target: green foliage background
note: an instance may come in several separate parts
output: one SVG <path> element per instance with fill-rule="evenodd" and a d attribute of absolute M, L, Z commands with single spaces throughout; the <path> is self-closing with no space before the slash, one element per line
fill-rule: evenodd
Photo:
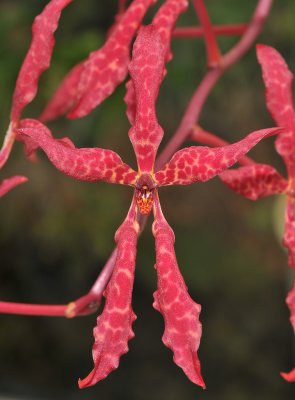
<path fill-rule="evenodd" d="M 28 399 L 134 399 L 279 400 L 292 400 L 295 395 L 294 385 L 286 384 L 279 375 L 279 370 L 289 370 L 294 364 L 294 339 L 284 299 L 291 282 L 286 255 L 280 244 L 283 203 L 279 198 L 266 199 L 253 203 L 232 193 L 215 179 L 205 184 L 161 189 L 160 197 L 165 215 L 175 231 L 178 261 L 192 297 L 202 305 L 203 336 L 199 353 L 208 390 L 203 391 L 189 382 L 180 369 L 173 364 L 171 352 L 161 344 L 163 324 L 161 315 L 152 309 L 152 294 L 156 286 L 154 242 L 149 224 L 139 241 L 133 305 L 138 318 L 134 325 L 136 336 L 130 343 L 130 352 L 121 359 L 120 368 L 95 387 L 81 391 L 77 387 L 76 378 L 85 376 L 92 367 L 91 351 L 96 315 L 70 320 L 0 315 L 0 395 Z M 17 144 L 8 163 L 1 172 L 1 179 L 21 172 L 31 180 L 1 199 L 0 210 L 0 296 L 1 300 L 38 303 L 65 303 L 80 296 L 88 290 L 107 259 L 114 245 L 114 233 L 126 214 L 132 194 L 130 188 L 74 181 L 58 172 L 41 152 L 39 164 L 32 164 L 24 158 L 21 144 Z M 264 90 L 254 48 L 221 79 L 208 100 L 202 114 L 201 122 L 204 127 L 234 142 L 253 130 L 273 125 L 264 105 Z M 38 116 L 54 89 L 70 67 L 102 44 L 116 10 L 116 0 L 86 0 L 73 2 L 63 14 L 59 30 L 51 69 L 42 76 L 37 99 L 26 109 L 25 116 Z M 30 27 L 33 19 L 47 2 L 43 0 L 0 0 L 0 116 L 1 138 L 7 129 L 12 94 L 17 74 L 30 42 Z M 70 136 L 78 147 L 98 146 L 112 149 L 121 154 L 123 159 L 135 166 L 135 159 L 127 134 L 129 128 L 123 100 L 125 89 L 122 84 L 112 96 L 88 117 L 75 121 L 61 119 L 49 125 L 55 136 Z M 175 39 L 173 44 L 174 58 L 168 67 L 168 74 L 162 87 L 158 103 L 159 120 L 166 133 L 161 149 L 173 134 L 189 99 L 206 70 L 205 51 L 202 40 Z M 294 28 L 295 3 L 291 0 L 281 1 L 276 0 L 259 42 L 275 46 L 285 57 L 291 68 L 295 71 Z M 247 22 L 257 1 L 206 0 L 214 24 Z M 252 151 L 254 159 L 270 163 L 284 172 L 280 161 L 273 148 L 273 140 L 269 139 Z M 181 19 L 178 25 L 197 24 L 192 8 Z M 237 40 L 224 38 L 219 40 L 224 51 Z"/>

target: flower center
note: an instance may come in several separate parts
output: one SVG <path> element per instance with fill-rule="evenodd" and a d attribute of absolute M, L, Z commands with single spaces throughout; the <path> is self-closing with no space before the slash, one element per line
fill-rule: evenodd
<path fill-rule="evenodd" d="M 136 193 L 136 199 L 138 208 L 140 213 L 144 215 L 148 215 L 151 212 L 154 198 L 153 197 L 153 193 L 156 187 L 156 186 L 152 178 L 149 174 L 142 174 L 139 178 L 136 185 L 135 189 Z"/>

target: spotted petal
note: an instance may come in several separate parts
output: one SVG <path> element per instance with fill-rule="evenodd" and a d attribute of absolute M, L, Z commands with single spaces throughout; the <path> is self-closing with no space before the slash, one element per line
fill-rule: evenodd
<path fill-rule="evenodd" d="M 277 125 L 293 130 L 295 127 L 295 116 L 293 104 L 292 89 L 293 74 L 289 69 L 285 61 L 279 52 L 272 47 L 260 44 L 256 46 L 258 60 L 262 68 L 263 78 L 266 89 L 266 99 L 267 107 Z"/>
<path fill-rule="evenodd" d="M 158 10 L 153 19 L 152 24 L 159 33 L 165 55 L 165 62 L 169 62 L 172 58 L 172 54 L 170 48 L 172 32 L 176 22 L 180 14 L 186 10 L 188 6 L 187 0 L 166 0 L 164 4 Z M 134 124 L 136 109 L 136 99 L 134 90 L 134 86 L 132 80 L 127 82 L 126 87 L 127 92 L 124 99 L 126 103 L 127 107 L 127 115 L 129 120 L 132 125 Z"/>
<path fill-rule="evenodd" d="M 133 287 L 137 237 L 139 232 L 139 225 L 136 219 L 136 203 L 134 198 L 127 217 L 116 233 L 115 239 L 117 243 L 118 253 L 113 273 L 105 293 L 106 302 L 102 313 L 97 320 L 97 326 L 94 331 L 95 342 L 93 348 L 93 352 L 94 368 L 87 377 L 79 381 L 79 387 L 82 388 L 93 385 L 107 376 L 112 371 L 118 367 L 120 358 L 124 354 L 128 352 L 128 341 L 135 336 L 132 328 L 132 324 L 136 317 L 132 309 L 131 300 Z"/>
<path fill-rule="evenodd" d="M 157 150 L 163 136 L 163 131 L 158 123 L 155 110 L 155 104 L 163 77 L 164 67 L 164 49 L 158 31 L 151 25 L 141 28 L 133 48 L 132 59 L 129 67 L 130 73 L 134 87 L 136 100 L 136 114 L 134 124 L 128 133 L 135 152 L 140 172 L 152 173 Z"/>
<path fill-rule="evenodd" d="M 154 294 L 154 308 L 164 316 L 165 328 L 163 339 L 164 344 L 172 350 L 174 354 L 174 361 L 184 372 L 192 382 L 205 388 L 205 385 L 201 375 L 200 364 L 197 353 L 199 347 L 202 330 L 201 324 L 199 320 L 199 314 L 201 309 L 200 305 L 194 302 L 189 295 L 184 281 L 178 267 L 174 249 L 175 236 L 162 213 L 159 201 L 157 195 L 155 195 L 154 206 L 154 212 L 155 220 L 153 226 L 153 232 L 156 242 L 156 267 L 158 278 L 158 286 L 157 290 Z"/>
<path fill-rule="evenodd" d="M 0 184 L 0 198 L 6 194 L 12 189 L 17 186 L 27 181 L 28 180 L 26 177 L 22 176 L 13 176 L 13 177 L 3 180 Z"/>
<path fill-rule="evenodd" d="M 78 86 L 84 66 L 84 61 L 83 61 L 72 68 L 68 74 L 64 78 L 40 116 L 40 120 L 43 122 L 53 120 L 63 115 L 73 107 L 75 103 L 77 95 L 77 90 Z"/>
<path fill-rule="evenodd" d="M 76 101 L 76 105 L 68 115 L 69 118 L 79 118 L 87 115 L 106 98 L 112 94 L 117 85 L 123 81 L 127 74 L 128 70 L 130 47 L 132 39 L 149 7 L 156 1 L 154 0 L 134 0 L 124 14 L 101 49 L 92 52 L 85 62 L 78 88 Z"/>
<path fill-rule="evenodd" d="M 290 310 L 290 320 L 293 327 L 295 333 L 295 285 L 294 283 L 293 287 L 288 294 L 286 301 L 288 306 Z M 288 373 L 281 373 L 284 379 L 290 382 L 295 382 L 295 367 L 293 370 Z"/>
<path fill-rule="evenodd" d="M 47 127 L 40 124 L 40 129 L 28 128 L 20 129 L 18 133 L 20 137 L 24 136 L 30 138 L 32 142 L 36 142 L 36 147 L 40 147 L 46 154 L 49 159 L 55 166 L 58 169 L 65 174 L 77 179 L 87 181 L 95 181 L 102 180 L 111 183 L 134 185 L 137 174 L 134 170 L 122 161 L 118 154 L 110 150 L 98 148 L 75 148 L 72 142 L 68 138 L 58 139 L 54 139 Z"/>
<path fill-rule="evenodd" d="M 283 241 L 284 246 L 288 249 L 288 263 L 291 267 L 295 269 L 295 223 L 294 206 L 294 202 L 293 198 L 288 197 L 287 199 L 287 203 L 285 215 L 285 229 Z"/>
<path fill-rule="evenodd" d="M 238 193 L 251 200 L 256 200 L 262 197 L 268 196 L 285 192 L 287 188 L 288 183 L 275 169 L 268 165 L 255 163 L 250 165 L 240 167 L 237 169 L 227 170 L 220 174 L 219 177 L 230 189 Z"/>
<path fill-rule="evenodd" d="M 155 175 L 155 180 L 160 185 L 166 185 L 179 184 L 183 185 L 190 184 L 197 181 L 206 181 L 214 177 L 233 165 L 250 150 L 261 140 L 266 137 L 279 133 L 282 130 L 278 128 L 271 128 L 253 132 L 238 142 L 225 146 L 214 148 L 203 146 L 193 146 L 182 149 L 175 153 L 171 160 L 160 170 Z"/>
<path fill-rule="evenodd" d="M 51 0 L 44 9 L 41 14 L 36 17 L 33 24 L 32 31 L 33 34 L 30 48 L 23 63 L 17 79 L 15 90 L 13 96 L 13 101 L 11 113 L 11 120 L 15 122 L 18 120 L 24 107 L 32 101 L 36 95 L 38 82 L 39 78 L 43 71 L 49 67 L 52 53 L 55 41 L 53 34 L 57 28 L 61 12 L 73 0 Z"/>

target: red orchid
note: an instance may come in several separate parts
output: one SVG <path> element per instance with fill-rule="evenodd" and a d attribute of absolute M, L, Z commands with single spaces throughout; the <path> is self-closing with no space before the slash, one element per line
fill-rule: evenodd
<path fill-rule="evenodd" d="M 13 96 L 10 118 L 10 124 L 4 140 L 3 146 L 0 151 L 0 169 L 4 166 L 10 154 L 14 142 L 17 137 L 17 128 L 26 126 L 24 122 L 20 119 L 23 110 L 36 96 L 38 85 L 38 81 L 42 73 L 49 67 L 54 43 L 54 33 L 57 28 L 61 12 L 73 0 L 51 0 L 44 9 L 41 14 L 36 17 L 32 27 L 32 41 L 18 76 Z M 11 189 L 27 180 L 27 178 L 20 176 L 15 176 L 5 180 L 0 185 L 0 197 L 7 193 Z"/>
<path fill-rule="evenodd" d="M 271 195 L 285 193 L 287 200 L 285 215 L 285 229 L 283 241 L 284 246 L 288 249 L 288 262 L 291 268 L 295 271 L 295 216 L 294 212 L 295 200 L 294 196 L 295 190 L 295 113 L 293 105 L 292 90 L 292 86 L 293 74 L 289 69 L 285 61 L 278 51 L 269 46 L 259 44 L 257 47 L 257 56 L 262 68 L 262 74 L 266 90 L 266 104 L 268 109 L 277 125 L 282 127 L 286 130 L 276 139 L 275 146 L 277 151 L 283 159 L 286 166 L 288 178 L 286 179 L 277 171 L 273 167 L 247 159 L 239 169 L 224 171 L 220 176 L 221 180 L 230 188 L 234 191 L 252 200 Z M 295 331 L 295 283 L 287 296 L 286 302 L 290 310 L 290 320 Z M 217 141 L 205 132 L 199 129 L 195 131 L 195 139 L 207 144 L 220 145 Z M 289 381 L 295 382 L 295 368 L 289 373 L 282 373 L 282 376 Z"/>
<path fill-rule="evenodd" d="M 162 24 L 155 23 L 141 28 L 133 48 L 132 60 L 129 66 L 131 82 L 128 86 L 127 107 L 128 115 L 132 125 L 129 134 L 137 159 L 138 173 L 123 162 L 119 155 L 112 151 L 98 148 L 77 149 L 69 139 L 55 140 L 46 126 L 39 124 L 39 128 L 25 128 L 19 130 L 19 136 L 28 138 L 45 152 L 53 164 L 62 172 L 76 179 L 92 181 L 102 180 L 110 183 L 127 184 L 134 188 L 133 200 L 127 216 L 115 235 L 117 250 L 114 270 L 104 295 L 106 300 L 103 312 L 98 318 L 94 332 L 95 342 L 93 348 L 94 368 L 88 376 L 79 382 L 80 387 L 90 386 L 107 376 L 110 372 L 118 367 L 120 356 L 128 351 L 128 340 L 133 337 L 132 324 L 136 317 L 132 309 L 131 302 L 136 253 L 136 245 L 139 232 L 138 214 L 148 215 L 153 210 L 154 217 L 153 232 L 156 243 L 156 267 L 158 278 L 158 288 L 154 295 L 154 307 L 163 314 L 165 323 L 164 344 L 174 351 L 174 360 L 184 371 L 191 381 L 205 388 L 201 374 L 199 360 L 197 355 L 201 334 L 201 324 L 199 320 L 200 306 L 191 299 L 178 267 L 174 250 L 174 234 L 162 212 L 158 196 L 159 186 L 178 184 L 186 185 L 198 181 L 207 181 L 234 164 L 262 139 L 278 132 L 277 128 L 255 131 L 237 143 L 219 148 L 214 148 L 193 146 L 179 150 L 163 168 L 155 172 L 154 165 L 157 150 L 163 136 L 163 131 L 156 118 L 155 105 L 161 83 L 165 74 L 165 62 L 169 60 L 168 53 L 171 32 L 175 19 L 170 13 L 162 16 Z M 185 0 L 177 14 L 187 5 Z M 181 3 L 170 0 L 165 3 Z"/>

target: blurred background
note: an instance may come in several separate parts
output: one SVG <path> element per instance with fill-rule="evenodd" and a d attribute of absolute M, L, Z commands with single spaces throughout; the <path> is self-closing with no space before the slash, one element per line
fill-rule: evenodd
<path fill-rule="evenodd" d="M 77 378 L 86 376 L 93 366 L 91 352 L 96 315 L 69 320 L 59 318 L 0 315 L 0 399 L 69 399 L 188 400 L 192 399 L 221 400 L 292 400 L 295 395 L 295 386 L 284 382 L 278 372 L 290 370 L 295 363 L 294 338 L 285 301 L 292 277 L 287 265 L 286 253 L 281 244 L 284 199 L 278 197 L 252 202 L 228 191 L 217 178 L 207 183 L 183 187 L 162 188 L 160 194 L 163 210 L 176 235 L 176 254 L 191 296 L 202 305 L 201 317 L 203 333 L 199 354 L 207 387 L 206 392 L 193 385 L 173 362 L 171 351 L 162 344 L 163 325 L 162 316 L 152 308 L 152 294 L 156 288 L 155 253 L 150 221 L 139 240 L 133 306 L 138 318 L 133 326 L 136 336 L 130 343 L 130 352 L 122 357 L 119 369 L 94 387 L 80 391 L 77 386 Z M 13 190 L 0 201 L 0 300 L 36 303 L 67 303 L 87 292 L 113 249 L 115 231 L 126 215 L 132 195 L 130 188 L 100 183 L 77 182 L 59 173 L 40 151 L 40 161 L 35 165 L 25 158 L 21 144 L 17 143 L 9 161 L 1 172 L 1 180 L 16 173 L 28 176 L 29 182 Z M 225 74 L 212 93 L 203 110 L 201 120 L 203 126 L 230 141 L 236 141 L 253 130 L 274 126 L 264 104 L 264 89 L 254 47 L 241 61 Z M 73 2 L 62 14 L 51 67 L 41 78 L 37 98 L 25 111 L 24 116 L 37 117 L 58 84 L 69 69 L 102 44 L 116 12 L 116 0 L 101 1 L 85 0 Z M 0 125 L 2 139 L 8 125 L 12 94 L 18 72 L 30 42 L 31 22 L 47 2 L 43 0 L 0 0 Z M 159 120 L 165 132 L 161 150 L 177 128 L 191 95 L 206 71 L 205 48 L 201 39 L 174 39 L 173 44 L 174 59 L 168 66 L 168 74 L 162 87 L 157 106 Z M 70 136 L 78 147 L 99 146 L 115 150 L 135 168 L 135 158 L 127 135 L 129 127 L 123 100 L 126 88 L 122 84 L 114 94 L 89 116 L 80 120 L 68 121 L 64 117 L 49 125 L 55 137 Z M 282 53 L 293 71 L 295 66 L 294 31 L 295 2 L 275 1 L 268 21 L 258 41 L 274 46 Z M 257 1 L 206 0 L 213 23 L 218 24 L 247 22 Z M 271 164 L 284 173 L 282 164 L 273 147 L 273 139 L 267 139 L 250 154 L 257 160 Z M 194 25 L 198 23 L 191 5 L 189 11 L 181 17 L 178 25 Z M 223 38 L 219 40 L 223 52 L 236 42 L 237 38 Z M 146 22 L 150 20 L 157 6 L 148 15 Z"/>

